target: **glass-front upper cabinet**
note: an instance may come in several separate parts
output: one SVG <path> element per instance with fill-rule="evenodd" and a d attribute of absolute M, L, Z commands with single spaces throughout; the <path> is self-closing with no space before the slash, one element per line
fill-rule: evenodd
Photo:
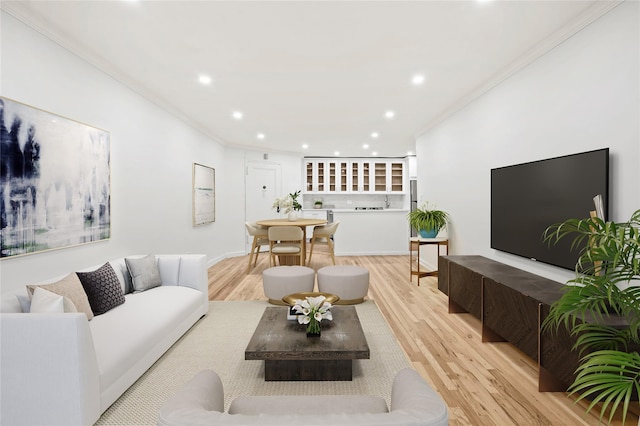
<path fill-rule="evenodd" d="M 374 192 L 388 192 L 387 179 L 387 162 L 373 162 L 374 182 Z"/>
<path fill-rule="evenodd" d="M 325 163 L 323 162 L 317 162 L 317 168 L 316 166 L 317 172 L 316 174 L 317 178 L 317 184 L 315 192 L 323 192 L 326 190 L 325 171 Z"/>
<path fill-rule="evenodd" d="M 326 166 L 327 166 L 328 188 L 328 192 L 347 192 L 349 188 L 347 182 L 347 177 L 348 161 L 327 161 Z"/>
<path fill-rule="evenodd" d="M 405 162 L 389 162 L 389 169 L 390 171 L 389 176 L 388 187 L 388 191 L 393 192 L 403 192 L 405 187 L 404 181 L 405 177 Z"/>
<path fill-rule="evenodd" d="M 358 193 L 366 193 L 371 191 L 371 185 L 370 181 L 371 175 L 370 171 L 371 169 L 371 165 L 369 161 L 355 161 L 355 160 L 351 162 L 349 178 L 350 178 L 350 184 L 351 192 Z"/>
<path fill-rule="evenodd" d="M 392 193 L 403 192 L 405 188 L 405 161 L 400 161 L 389 160 L 385 161 L 375 162 L 373 167 L 374 175 L 374 192 L 381 192 Z"/>
<path fill-rule="evenodd" d="M 350 181 L 351 185 L 350 188 L 351 192 L 356 192 L 360 191 L 360 177 L 362 176 L 360 168 L 360 164 L 357 162 L 351 162 L 350 169 L 350 177 L 351 177 Z"/>
<path fill-rule="evenodd" d="M 306 160 L 304 166 L 305 192 L 309 193 L 318 192 L 324 192 L 326 187 L 325 182 L 325 167 L 326 165 L 324 161 Z"/>
<path fill-rule="evenodd" d="M 378 160 L 362 159 L 315 159 L 306 160 L 304 164 L 305 192 L 340 193 L 382 193 L 403 192 L 405 187 L 405 164 L 403 160 L 390 160 L 382 159 Z"/>
<path fill-rule="evenodd" d="M 305 192 L 314 192 L 315 188 L 314 179 L 314 162 L 310 161 L 305 161 L 304 169 L 305 187 Z"/>

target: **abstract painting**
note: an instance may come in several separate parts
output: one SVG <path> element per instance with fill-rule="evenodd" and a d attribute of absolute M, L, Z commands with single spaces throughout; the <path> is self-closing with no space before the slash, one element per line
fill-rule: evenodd
<path fill-rule="evenodd" d="M 201 225 L 215 221 L 215 169 L 199 164 L 193 162 L 193 225 Z"/>
<path fill-rule="evenodd" d="M 110 239 L 110 133 L 0 96 L 0 258 L 5 258 Z"/>

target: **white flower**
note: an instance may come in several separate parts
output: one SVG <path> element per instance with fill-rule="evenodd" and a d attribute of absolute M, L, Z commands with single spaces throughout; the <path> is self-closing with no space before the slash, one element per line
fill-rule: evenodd
<path fill-rule="evenodd" d="M 299 324 L 308 324 L 310 321 L 310 317 L 307 315 L 298 315 L 298 320 Z"/>
<path fill-rule="evenodd" d="M 273 209 L 279 209 L 279 211 L 281 211 L 285 213 L 290 213 L 293 209 L 293 201 L 290 196 L 286 196 L 281 198 L 276 198 L 272 206 Z"/>
<path fill-rule="evenodd" d="M 324 319 L 329 320 L 333 320 L 332 315 L 330 310 L 333 306 L 328 302 L 326 302 L 326 297 L 322 295 L 315 297 L 308 297 L 304 300 L 295 300 L 293 308 L 294 311 L 299 314 L 297 319 L 300 324 L 309 324 L 312 318 L 318 322 L 320 322 Z"/>
<path fill-rule="evenodd" d="M 321 295 L 320 296 L 314 297 L 308 297 L 306 298 L 310 307 L 314 308 L 318 308 L 322 306 L 324 301 L 326 300 L 325 296 Z"/>

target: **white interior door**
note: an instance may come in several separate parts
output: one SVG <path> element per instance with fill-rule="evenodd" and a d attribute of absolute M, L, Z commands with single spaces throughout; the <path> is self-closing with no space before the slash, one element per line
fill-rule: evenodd
<path fill-rule="evenodd" d="M 247 174 L 245 182 L 246 205 L 245 217 L 247 222 L 251 222 L 263 219 L 275 218 L 280 216 L 272 207 L 275 198 L 280 197 L 282 185 L 281 176 L 281 168 L 280 164 L 260 162 L 247 162 Z M 250 250 L 252 241 L 247 237 L 245 250 L 247 254 Z"/>

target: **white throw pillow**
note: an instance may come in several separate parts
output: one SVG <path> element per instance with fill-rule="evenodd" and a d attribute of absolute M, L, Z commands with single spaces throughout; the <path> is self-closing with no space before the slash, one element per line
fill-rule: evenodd
<path fill-rule="evenodd" d="M 34 292 L 31 302 L 30 311 L 32 313 L 64 313 L 64 303 L 63 296 L 61 296 L 38 287 L 37 287 Z"/>

